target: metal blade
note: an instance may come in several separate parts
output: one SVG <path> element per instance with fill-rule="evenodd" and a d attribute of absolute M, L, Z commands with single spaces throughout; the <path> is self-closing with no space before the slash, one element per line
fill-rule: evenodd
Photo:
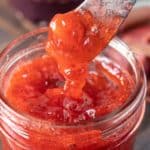
<path fill-rule="evenodd" d="M 120 25 L 125 19 L 128 15 L 134 4 L 135 4 L 136 0 L 86 0 L 75 10 L 78 11 L 87 10 L 91 12 L 94 17 L 99 21 L 103 28 L 102 31 L 103 34 L 107 34 L 107 40 L 111 39 L 116 33 L 118 30 Z M 109 35 L 108 37 L 108 33 L 109 31 Z"/>

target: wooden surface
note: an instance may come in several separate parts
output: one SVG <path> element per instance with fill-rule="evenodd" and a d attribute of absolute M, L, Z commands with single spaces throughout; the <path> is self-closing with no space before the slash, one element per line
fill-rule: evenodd
<path fill-rule="evenodd" d="M 39 25 L 35 25 L 33 24 L 29 21 L 23 18 L 20 14 L 16 13 L 13 12 L 7 4 L 6 0 L 0 0 L 0 50 L 2 50 L 5 46 L 10 41 L 16 37 L 37 27 Z M 150 150 L 150 103 L 147 103 L 147 107 L 144 119 L 141 126 L 139 131 L 138 134 L 135 146 L 135 150 Z M 149 1 L 150 1 L 150 0 L 146 0 Z"/>

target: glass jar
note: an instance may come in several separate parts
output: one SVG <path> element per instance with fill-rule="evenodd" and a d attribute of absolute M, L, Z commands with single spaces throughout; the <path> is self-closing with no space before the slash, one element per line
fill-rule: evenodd
<path fill-rule="evenodd" d="M 35 22 L 43 21 L 45 20 L 49 21 L 56 13 L 63 13 L 73 9 L 77 7 L 83 0 L 9 0 L 11 5 L 18 11 L 22 13 L 25 17 Z"/>
<path fill-rule="evenodd" d="M 104 50 L 103 54 L 96 57 L 97 61 L 102 55 L 119 64 L 122 68 L 127 70 L 132 77 L 136 84 L 134 91 L 130 96 L 126 104 L 117 110 L 110 114 L 86 124 L 78 125 L 53 125 L 49 122 L 44 120 L 35 118 L 30 116 L 21 114 L 11 108 L 6 102 L 4 97 L 5 87 L 7 83 L 7 79 L 13 69 L 18 62 L 22 61 L 26 61 L 35 57 L 38 57 L 44 54 L 45 44 L 47 38 L 48 30 L 47 28 L 42 28 L 35 31 L 26 34 L 20 37 L 8 45 L 1 54 L 0 59 L 0 127 L 2 140 L 3 150 L 79 150 L 90 150 L 132 150 L 134 142 L 135 135 L 138 128 L 141 123 L 144 114 L 145 108 L 145 104 L 146 82 L 145 75 L 142 66 L 137 61 L 133 54 L 125 44 L 118 39 L 114 39 L 110 42 L 108 47 Z"/>

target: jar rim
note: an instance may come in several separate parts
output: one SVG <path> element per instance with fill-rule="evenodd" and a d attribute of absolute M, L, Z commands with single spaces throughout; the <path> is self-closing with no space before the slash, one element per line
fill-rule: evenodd
<path fill-rule="evenodd" d="M 143 84 L 139 83 L 141 82 L 136 83 L 135 88 L 127 101 L 124 105 L 120 107 L 116 110 L 111 113 L 107 114 L 100 118 L 95 120 L 94 119 L 90 122 L 88 122 L 84 124 L 66 124 L 51 124 L 51 122 L 46 120 L 37 118 L 29 115 L 18 112 L 14 109 L 10 107 L 4 99 L 5 99 L 1 92 L 0 93 L 0 106 L 2 106 L 15 115 L 24 121 L 27 122 L 32 120 L 33 123 L 37 123 L 37 125 L 44 124 L 48 125 L 48 127 L 63 128 L 71 128 L 88 127 L 92 125 L 93 127 L 93 121 L 97 126 L 97 124 L 100 125 L 114 119 L 118 117 L 118 118 L 122 117 L 121 113 L 122 114 L 126 112 L 130 109 L 132 109 L 137 106 L 138 106 L 141 101 L 142 98 L 143 100 L 146 94 L 146 79 L 143 67 L 141 63 L 137 61 L 136 56 L 135 58 L 133 52 L 131 52 L 128 46 L 120 40 L 118 38 L 114 38 L 109 44 L 109 46 L 114 48 L 115 46 L 119 46 L 116 48 L 120 48 L 120 46 L 130 55 L 137 65 L 140 65 L 140 68 L 137 66 L 133 68 L 138 72 L 136 77 L 137 79 L 141 77 L 143 78 Z M 43 28 L 39 28 L 33 31 L 20 36 L 8 44 L 5 49 L 1 52 L 0 59 L 7 54 L 7 52 L 11 49 L 15 47 L 16 43 L 20 43 L 25 40 L 32 36 L 36 36 L 36 34 L 44 33 L 48 32 L 48 28 L 46 27 L 41 27 Z M 125 55 L 124 52 L 122 51 L 122 55 Z M 138 101 L 135 100 L 138 99 Z"/>

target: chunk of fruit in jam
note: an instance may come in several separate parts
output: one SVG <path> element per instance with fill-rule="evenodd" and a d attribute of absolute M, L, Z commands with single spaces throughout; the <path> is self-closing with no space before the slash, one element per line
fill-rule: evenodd
<path fill-rule="evenodd" d="M 59 14 L 54 17 L 50 23 L 49 28 L 49 35 L 46 49 L 49 54 L 50 55 L 55 59 L 59 67 L 59 69 L 62 74 L 65 78 L 66 80 L 64 88 L 68 95 L 75 97 L 80 97 L 81 95 L 82 89 L 85 83 L 85 79 L 87 75 L 87 73 L 88 63 L 98 54 L 101 49 L 100 48 L 100 44 L 99 40 L 101 36 L 100 34 L 99 25 L 92 15 L 87 11 L 79 12 L 74 11 L 64 14 Z"/>
<path fill-rule="evenodd" d="M 70 13 L 63 14 L 59 14 L 54 17 L 50 23 L 49 28 L 49 39 L 47 51 L 59 62 L 62 62 L 66 64 L 75 63 L 73 64 L 79 63 L 83 63 L 91 61 L 99 52 L 99 42 L 100 34 L 98 24 L 96 24 L 96 20 L 94 20 L 93 16 L 88 12 L 82 12 L 84 13 L 76 12 L 68 12 Z"/>

